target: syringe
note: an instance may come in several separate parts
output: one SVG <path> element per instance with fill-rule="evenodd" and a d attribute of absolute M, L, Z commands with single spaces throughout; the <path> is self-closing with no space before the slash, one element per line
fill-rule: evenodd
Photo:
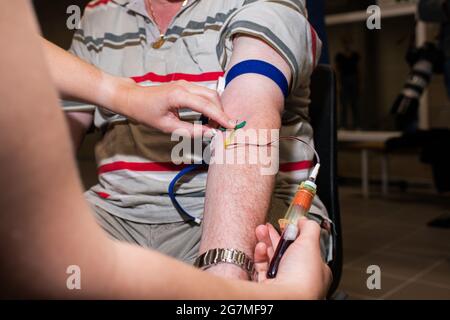
<path fill-rule="evenodd" d="M 314 168 L 309 178 L 305 181 L 301 183 L 295 196 L 286 213 L 284 219 L 279 220 L 280 227 L 282 230 L 282 234 L 279 242 L 269 266 L 267 274 L 267 278 L 275 278 L 277 274 L 280 261 L 282 257 L 290 245 L 295 241 L 298 236 L 299 231 L 298 228 L 298 222 L 301 217 L 307 215 L 311 207 L 312 203 L 317 191 L 317 186 L 315 182 L 320 168 L 320 164 L 317 164 Z"/>

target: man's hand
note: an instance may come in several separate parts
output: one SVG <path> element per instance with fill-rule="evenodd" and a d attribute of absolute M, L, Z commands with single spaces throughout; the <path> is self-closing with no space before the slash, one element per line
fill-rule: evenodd
<path fill-rule="evenodd" d="M 308 293 L 307 299 L 321 299 L 325 298 L 332 281 L 332 275 L 330 269 L 323 261 L 321 257 L 319 242 L 320 234 L 320 228 L 318 224 L 303 217 L 299 222 L 300 236 L 287 250 L 281 261 L 278 273 L 276 279 L 267 279 L 266 276 L 270 261 L 273 257 L 276 248 L 280 239 L 280 236 L 273 226 L 269 224 L 259 226 L 256 230 L 256 235 L 258 242 L 255 248 L 255 266 L 258 276 L 258 282 L 268 283 L 272 283 L 286 287 L 295 287 L 302 288 L 302 294 Z"/>

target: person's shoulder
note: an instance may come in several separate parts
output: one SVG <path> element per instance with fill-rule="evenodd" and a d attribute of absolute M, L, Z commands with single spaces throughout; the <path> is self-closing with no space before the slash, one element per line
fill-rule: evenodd
<path fill-rule="evenodd" d="M 91 19 L 99 19 L 105 17 L 111 16 L 123 11 L 125 6 L 129 3 L 129 0 L 92 0 L 85 6 L 84 11 L 84 19 L 90 20 Z"/>
<path fill-rule="evenodd" d="M 229 10 L 245 8 L 246 7 L 256 7 L 268 5 L 275 3 L 280 5 L 301 11 L 302 13 L 306 13 L 306 7 L 305 0 L 281 0 L 277 1 L 269 0 L 236 0 L 218 1 L 202 0 L 199 7 L 197 8 L 201 10 L 204 9 L 215 10 L 219 11 L 229 9 Z"/>
<path fill-rule="evenodd" d="M 277 1 L 267 0 L 245 0 L 241 2 L 243 2 L 243 6 L 247 5 L 262 6 L 268 4 L 276 4 L 293 9 L 301 11 L 302 13 L 306 13 L 306 5 L 305 0 L 281 0 Z"/>
<path fill-rule="evenodd" d="M 259 1 L 257 0 L 237 0 L 217 1 L 205 0 L 201 0 L 198 5 L 194 7 L 195 12 L 196 11 L 205 11 L 205 13 L 209 13 L 213 11 L 216 12 L 221 12 L 231 10 L 235 10 L 241 8 L 245 3 Z"/>
<path fill-rule="evenodd" d="M 86 36 L 91 36 L 94 38 L 101 37 L 106 33 L 124 33 L 121 31 L 129 29 L 129 23 L 127 23 L 128 19 L 123 19 L 123 16 L 129 16 L 126 6 L 129 2 L 129 0 L 92 0 L 85 6 L 83 16 L 81 23 L 81 31 Z"/>

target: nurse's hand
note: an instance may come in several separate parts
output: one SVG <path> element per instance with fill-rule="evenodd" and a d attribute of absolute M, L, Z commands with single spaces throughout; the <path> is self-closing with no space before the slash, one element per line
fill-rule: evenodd
<path fill-rule="evenodd" d="M 213 90 L 184 81 L 179 81 L 152 87 L 144 87 L 139 85 L 128 79 L 122 81 L 116 88 L 116 100 L 114 101 L 115 109 L 125 116 L 137 122 L 160 130 L 165 133 L 171 133 L 181 128 L 180 135 L 184 133 L 190 136 L 198 135 L 197 131 L 194 135 L 194 126 L 191 122 L 182 121 L 179 117 L 179 110 L 186 108 L 199 112 L 214 122 L 225 128 L 231 129 L 235 127 L 237 121 L 233 121 L 224 113 L 218 93 Z M 200 134 L 212 134 L 212 127 L 203 125 Z"/>

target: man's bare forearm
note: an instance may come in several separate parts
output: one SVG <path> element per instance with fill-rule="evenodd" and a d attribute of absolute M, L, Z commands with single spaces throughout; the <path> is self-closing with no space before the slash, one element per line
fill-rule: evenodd
<path fill-rule="evenodd" d="M 212 164 L 209 170 L 205 208 L 204 230 L 200 252 L 204 252 L 213 248 L 235 248 L 244 252 L 251 257 L 256 243 L 256 239 L 253 231 L 256 227 L 264 222 L 269 208 L 271 195 L 274 187 L 275 176 L 262 176 L 261 171 L 261 165 L 255 164 Z M 276 128 L 280 125 L 276 117 L 270 119 L 264 115 L 246 118 L 249 124 L 249 129 L 259 127 L 257 123 L 266 123 L 266 128 Z M 223 275 L 224 267 L 229 276 L 245 278 L 246 274 L 239 269 L 223 265 L 209 270 Z M 226 154 L 227 159 L 235 149 L 231 149 Z"/>
<path fill-rule="evenodd" d="M 212 164 L 209 169 L 207 185 L 205 208 L 204 229 L 199 253 L 215 248 L 233 248 L 243 251 L 251 257 L 256 241 L 253 231 L 255 227 L 265 221 L 274 187 L 275 175 L 262 175 L 262 163 L 248 164 Z M 223 108 L 231 118 L 247 121 L 247 126 L 242 130 L 279 129 L 281 125 L 281 113 L 283 109 L 284 101 L 280 88 L 271 80 L 263 76 L 254 74 L 246 74 L 237 78 L 228 85 L 222 97 Z M 289 80 L 290 74 L 289 68 L 282 58 L 271 48 L 258 40 L 250 38 L 238 38 L 235 42 L 235 47 L 231 65 L 246 59 L 261 59 L 273 64 L 280 68 Z M 247 278 L 244 271 L 232 265 L 219 265 L 207 270 L 213 273 L 229 277 Z M 237 150 L 232 149 L 225 151 L 225 158 L 229 159 L 230 154 Z M 247 152 L 258 152 L 257 148 L 251 148 Z"/>

